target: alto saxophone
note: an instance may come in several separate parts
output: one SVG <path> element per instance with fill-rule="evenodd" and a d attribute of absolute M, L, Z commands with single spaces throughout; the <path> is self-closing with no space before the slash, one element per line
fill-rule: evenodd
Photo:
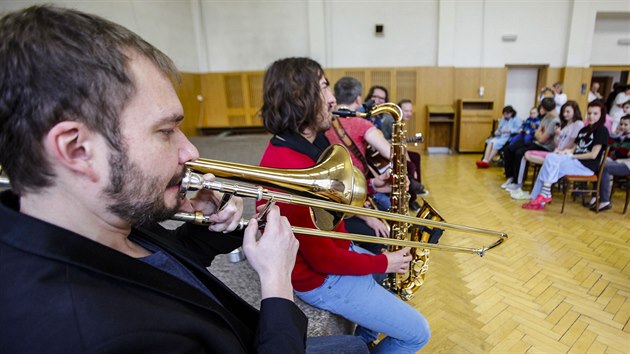
<path fill-rule="evenodd" d="M 401 108 L 391 102 L 375 107 L 370 114 L 374 115 L 385 113 L 390 113 L 394 119 L 392 130 L 391 155 L 392 168 L 391 173 L 391 183 L 392 187 L 390 212 L 405 215 L 409 214 L 409 195 L 406 190 L 407 164 L 406 130 Z M 423 284 L 428 267 L 429 255 L 429 249 L 410 248 L 412 258 L 408 272 L 404 274 L 391 273 L 384 281 L 384 286 L 396 294 L 405 301 L 410 300 Z M 442 231 L 440 229 L 414 225 L 408 223 L 396 221 L 390 221 L 391 231 L 390 237 L 402 240 L 437 243 Z M 423 206 L 416 217 L 438 221 L 444 221 L 441 217 L 425 200 Z M 401 246 L 388 246 L 388 252 L 400 250 Z"/>

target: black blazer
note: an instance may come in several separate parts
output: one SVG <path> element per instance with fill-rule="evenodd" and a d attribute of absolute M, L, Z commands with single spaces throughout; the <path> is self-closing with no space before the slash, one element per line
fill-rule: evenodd
<path fill-rule="evenodd" d="M 237 353 L 304 353 L 307 319 L 294 303 L 286 299 L 270 298 L 262 301 L 260 312 L 241 299 L 205 269 L 216 255 L 235 248 L 243 241 L 240 235 L 213 234 L 204 227 L 185 225 L 175 231 L 166 230 L 158 225 L 132 231 L 131 237 L 153 243 L 168 251 L 196 275 L 221 302 L 217 303 L 191 285 L 154 267 L 69 231 L 17 212 L 20 200 L 9 191 L 0 194 L 0 348 L 7 353 Z"/>

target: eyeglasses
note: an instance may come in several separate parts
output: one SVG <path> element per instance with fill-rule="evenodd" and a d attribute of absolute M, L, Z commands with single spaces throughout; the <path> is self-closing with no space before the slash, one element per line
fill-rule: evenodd
<path fill-rule="evenodd" d="M 374 99 L 379 99 L 384 101 L 387 99 L 384 97 L 376 95 L 372 95 L 371 98 Z"/>

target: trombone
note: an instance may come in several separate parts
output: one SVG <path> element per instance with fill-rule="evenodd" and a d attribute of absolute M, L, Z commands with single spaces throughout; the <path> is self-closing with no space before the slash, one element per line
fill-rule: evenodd
<path fill-rule="evenodd" d="M 310 207 L 312 220 L 318 229 L 293 227 L 294 233 L 372 243 L 427 249 L 435 249 L 476 254 L 482 256 L 488 251 L 504 243 L 508 237 L 506 233 L 473 227 L 419 218 L 411 216 L 370 209 L 363 207 L 366 195 L 365 178 L 351 163 L 350 157 L 346 149 L 339 145 L 332 145 L 324 151 L 317 165 L 311 168 L 290 170 L 269 168 L 208 159 L 200 159 L 186 163 L 188 170 L 180 185 L 180 193 L 183 197 L 187 192 L 204 189 L 217 191 L 232 195 Z M 415 225 L 473 233 L 497 239 L 493 243 L 476 248 L 393 239 L 337 232 L 332 231 L 345 214 L 360 215 Z M 200 214 L 177 213 L 175 219 L 200 223 L 206 223 L 208 218 Z M 217 177 L 261 185 L 255 186 L 219 181 L 205 181 L 200 173 L 212 173 Z M 262 185 L 289 191 L 279 192 L 266 189 Z"/>

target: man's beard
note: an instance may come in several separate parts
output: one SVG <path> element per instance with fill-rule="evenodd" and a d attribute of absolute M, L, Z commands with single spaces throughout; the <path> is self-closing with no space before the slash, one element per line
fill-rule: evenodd
<path fill-rule="evenodd" d="M 136 164 L 130 161 L 124 151 L 117 151 L 112 153 L 109 160 L 111 170 L 110 175 L 110 184 L 104 191 L 110 204 L 106 209 L 133 225 L 140 225 L 160 221 L 171 218 L 181 207 L 182 200 L 178 199 L 176 205 L 172 207 L 166 207 L 164 199 L 164 188 L 179 184 L 184 175 L 184 169 L 170 180 L 167 186 L 161 186 L 159 178 L 144 174 Z"/>

